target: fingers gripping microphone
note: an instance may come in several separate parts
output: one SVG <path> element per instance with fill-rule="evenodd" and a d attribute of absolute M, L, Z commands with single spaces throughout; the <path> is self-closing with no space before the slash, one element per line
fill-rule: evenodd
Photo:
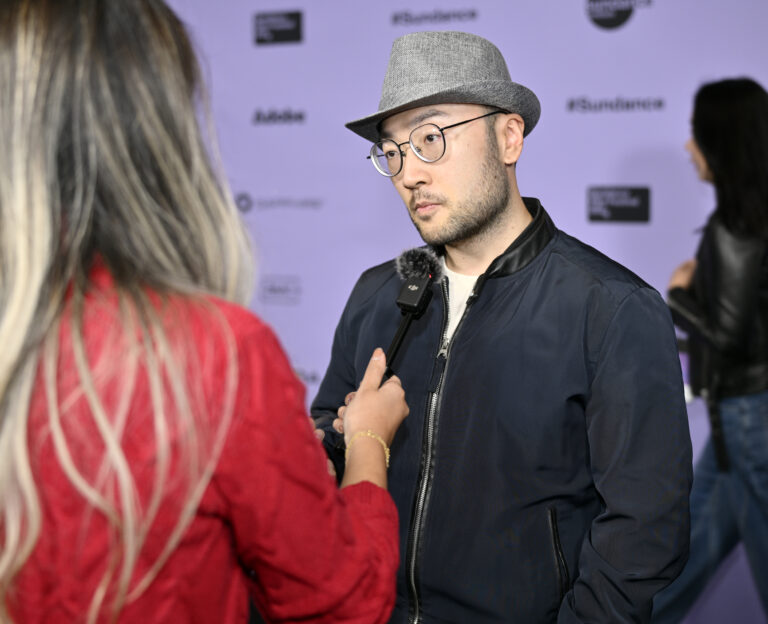
<path fill-rule="evenodd" d="M 403 316 L 399 326 L 386 353 L 387 368 L 384 375 L 384 381 L 394 374 L 391 367 L 412 320 L 420 318 L 424 313 L 432 297 L 431 284 L 442 279 L 442 264 L 438 257 L 430 248 L 413 248 L 402 253 L 395 261 L 397 272 L 403 283 L 396 302 L 401 311 Z M 342 435 L 333 446 L 338 450 L 344 450 L 345 442 Z"/>
<path fill-rule="evenodd" d="M 403 282 L 399 295 L 396 302 L 404 315 L 386 354 L 387 370 L 387 377 L 392 375 L 392 365 L 412 320 L 420 318 L 424 313 L 432 297 L 431 284 L 440 280 L 442 276 L 442 265 L 436 254 L 431 249 L 421 247 L 404 251 L 396 260 L 396 270 Z"/>

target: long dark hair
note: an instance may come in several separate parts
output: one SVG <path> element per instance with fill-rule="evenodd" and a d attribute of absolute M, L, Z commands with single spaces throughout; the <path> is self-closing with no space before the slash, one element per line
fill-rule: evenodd
<path fill-rule="evenodd" d="M 742 77 L 704 84 L 695 95 L 693 118 L 693 135 L 712 174 L 717 196 L 717 211 L 727 228 L 735 233 L 768 239 L 768 94 L 762 86 L 750 78 Z"/>

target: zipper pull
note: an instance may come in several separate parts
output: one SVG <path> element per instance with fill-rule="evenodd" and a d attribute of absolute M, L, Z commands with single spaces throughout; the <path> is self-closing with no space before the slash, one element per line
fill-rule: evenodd
<path fill-rule="evenodd" d="M 428 391 L 432 393 L 436 392 L 446 366 L 447 358 L 447 349 L 444 345 L 437 355 L 431 378 L 428 387 Z"/>

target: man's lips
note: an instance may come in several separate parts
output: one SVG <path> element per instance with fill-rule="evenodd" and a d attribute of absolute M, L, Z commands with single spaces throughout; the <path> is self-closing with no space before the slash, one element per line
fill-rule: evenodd
<path fill-rule="evenodd" d="M 439 204 L 431 202 L 420 202 L 414 205 L 414 212 L 419 215 L 425 215 L 430 214 L 437 210 Z"/>

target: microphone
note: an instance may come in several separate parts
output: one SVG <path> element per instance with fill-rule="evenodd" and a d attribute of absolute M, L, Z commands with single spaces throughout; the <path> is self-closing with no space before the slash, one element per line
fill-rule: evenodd
<path fill-rule="evenodd" d="M 395 261 L 396 270 L 403 283 L 399 294 L 395 302 L 401 310 L 403 317 L 386 353 L 387 370 L 384 378 L 388 378 L 393 374 L 391 366 L 396 356 L 412 320 L 420 318 L 424 313 L 432 297 L 431 283 L 442 280 L 442 266 L 439 259 L 431 248 L 419 247 L 404 251 Z"/>
<path fill-rule="evenodd" d="M 421 247 L 407 250 L 401 253 L 395 262 L 396 271 L 403 282 L 400 292 L 395 302 L 401 310 L 403 317 L 386 353 L 387 366 L 383 379 L 383 383 L 394 374 L 391 365 L 395 358 L 410 325 L 412 320 L 420 318 L 424 313 L 432 297 L 431 283 L 442 280 L 442 263 L 432 249 Z M 343 451 L 345 443 L 342 435 L 333 446 L 336 450 Z M 332 414 L 328 418 L 335 418 Z"/>

